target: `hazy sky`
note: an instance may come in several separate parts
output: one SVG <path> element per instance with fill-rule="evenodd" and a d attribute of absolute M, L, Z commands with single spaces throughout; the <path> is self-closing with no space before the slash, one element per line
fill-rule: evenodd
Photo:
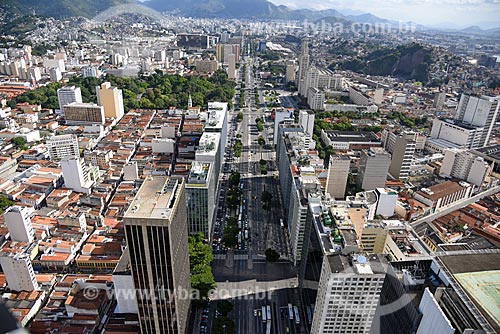
<path fill-rule="evenodd" d="M 384 0 L 382 1 L 372 0 L 269 0 L 276 4 L 283 4 L 293 8 L 334 9 L 350 9 L 368 12 L 383 18 L 405 21 L 412 21 L 423 24 L 438 26 L 466 26 L 476 24 L 482 22 L 489 22 L 491 26 L 495 26 L 500 27 L 500 0 Z"/>

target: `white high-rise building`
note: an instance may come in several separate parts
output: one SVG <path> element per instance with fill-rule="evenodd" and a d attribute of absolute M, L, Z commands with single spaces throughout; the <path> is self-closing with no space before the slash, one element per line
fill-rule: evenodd
<path fill-rule="evenodd" d="M 82 100 L 81 91 L 79 87 L 71 86 L 67 86 L 61 88 L 57 90 L 58 99 L 59 103 L 59 107 L 60 111 L 63 111 L 63 107 L 66 105 L 76 102 L 76 103 L 80 103 L 84 102 Z"/>
<path fill-rule="evenodd" d="M 382 134 L 382 141 L 386 150 L 393 155 L 389 169 L 389 174 L 393 177 L 397 179 L 405 180 L 409 177 L 411 165 L 412 164 L 416 148 L 416 142 L 417 134 L 414 132 L 402 132 L 400 133 L 384 130 Z"/>
<path fill-rule="evenodd" d="M 33 242 L 34 238 L 34 233 L 32 225 L 30 216 L 33 210 L 27 207 L 16 206 L 12 206 L 7 209 L 4 214 L 4 219 L 8 229 L 10 236 L 11 240 L 16 241 L 29 243 Z"/>
<path fill-rule="evenodd" d="M 309 110 L 300 110 L 299 113 L 299 123 L 302 127 L 304 130 L 304 132 L 311 136 L 313 136 L 315 115 L 313 111 Z"/>
<path fill-rule="evenodd" d="M 29 254 L 25 253 L 0 253 L 0 264 L 5 275 L 9 289 L 16 291 L 31 291 L 36 290 L 39 288 Z"/>
<path fill-rule="evenodd" d="M 448 177 L 458 178 L 459 179 L 464 180 L 477 186 L 481 186 L 491 169 L 490 165 L 482 158 L 472 153 L 471 150 L 454 148 L 445 151 L 440 171 L 440 175 Z"/>
<path fill-rule="evenodd" d="M 433 120 L 433 125 L 431 131 L 431 138 L 436 139 L 441 139 L 464 148 L 479 148 L 484 146 L 484 134 L 486 130 L 484 127 L 474 126 L 459 121 L 438 119 L 437 118 Z"/>
<path fill-rule="evenodd" d="M 312 110 L 324 110 L 325 98 L 325 93 L 317 88 L 313 87 L 310 87 L 308 91 L 307 98 L 307 102 L 309 106 Z"/>
<path fill-rule="evenodd" d="M 48 147 L 49 155 L 51 161 L 60 160 L 65 157 L 72 157 L 76 158 L 80 156 L 77 136 L 73 134 L 66 135 L 61 135 L 50 137 L 45 141 Z"/>
<path fill-rule="evenodd" d="M 332 334 L 342 333 L 355 334 L 370 334 L 371 327 L 379 301 L 388 266 L 387 260 L 383 256 L 373 255 L 368 256 L 356 255 L 348 256 L 339 254 L 324 256 L 318 291 L 318 296 L 316 301 L 311 333 Z"/>
<path fill-rule="evenodd" d="M 300 95 L 308 97 L 309 89 L 312 88 L 318 88 L 319 79 L 320 75 L 320 71 L 314 66 L 310 66 L 307 70 L 304 77 L 304 84 L 302 85 L 301 86 L 299 91 Z"/>
<path fill-rule="evenodd" d="M 95 175 L 95 168 L 92 166 L 87 166 L 82 158 L 76 158 L 73 157 L 69 158 L 63 158 L 61 164 L 65 187 L 74 190 L 74 191 L 89 194 L 94 183 Z"/>
<path fill-rule="evenodd" d="M 345 195 L 350 166 L 350 161 L 349 157 L 342 155 L 331 155 L 330 158 L 327 179 L 326 188 L 326 192 L 336 199 L 341 200 L 345 199 Z"/>
<path fill-rule="evenodd" d="M 488 145 L 494 127 L 498 119 L 500 107 L 500 97 L 492 97 L 486 96 L 476 97 L 464 94 L 462 94 L 456 113 L 456 119 L 462 122 L 470 125 L 484 128 L 480 142 L 480 147 L 484 147 Z"/>

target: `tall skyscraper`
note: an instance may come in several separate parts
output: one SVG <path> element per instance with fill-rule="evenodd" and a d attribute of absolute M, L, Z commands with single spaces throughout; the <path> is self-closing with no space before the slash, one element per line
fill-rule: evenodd
<path fill-rule="evenodd" d="M 80 156 L 77 136 L 72 134 L 66 135 L 61 135 L 50 137 L 47 139 L 46 143 L 48 147 L 49 155 L 51 161 L 60 160 L 65 157 L 72 157 L 76 158 Z"/>
<path fill-rule="evenodd" d="M 226 57 L 228 66 L 227 67 L 228 79 L 235 79 L 236 77 L 236 59 L 234 54 L 231 54 Z"/>
<path fill-rule="evenodd" d="M 356 180 L 358 188 L 362 189 L 366 191 L 378 188 L 384 188 L 387 179 L 389 167 L 391 163 L 391 155 L 386 152 L 383 148 L 378 148 L 374 147 L 361 152 L 358 175 Z"/>
<path fill-rule="evenodd" d="M 309 41 L 306 37 L 302 40 L 301 47 L 301 54 L 299 58 L 299 67 L 297 79 L 298 88 L 299 92 L 302 92 L 302 87 L 305 83 L 305 79 L 306 73 L 309 67 L 310 58 L 309 57 L 309 50 L 308 45 Z M 307 90 L 306 93 L 304 94 L 307 94 Z"/>
<path fill-rule="evenodd" d="M 300 110 L 299 113 L 299 123 L 302 127 L 304 130 L 304 132 L 311 136 L 313 135 L 314 125 L 315 115 L 313 111 L 311 110 Z"/>
<path fill-rule="evenodd" d="M 12 206 L 7 209 L 4 214 L 4 219 L 8 229 L 10 236 L 11 240 L 21 242 L 31 243 L 34 239 L 34 233 L 31 221 L 30 215 L 31 211 L 28 207 Z"/>
<path fill-rule="evenodd" d="M 411 164 L 412 164 L 414 155 L 416 148 L 416 142 L 417 134 L 413 132 L 400 132 L 402 133 L 391 132 L 384 130 L 382 137 L 382 141 L 386 150 L 393 155 L 389 169 L 389 174 L 393 177 L 398 179 L 405 180 L 409 177 Z"/>
<path fill-rule="evenodd" d="M 349 171 L 350 167 L 350 160 L 347 156 L 339 155 L 332 155 L 330 157 L 326 188 L 326 192 L 336 199 L 344 199 Z"/>
<path fill-rule="evenodd" d="M 124 108 L 123 101 L 122 90 L 111 86 L 110 82 L 104 82 L 100 87 L 96 87 L 96 90 L 98 102 L 99 105 L 104 107 L 104 114 L 106 118 L 110 118 L 121 119 L 124 114 Z"/>
<path fill-rule="evenodd" d="M 84 102 L 82 100 L 81 91 L 79 87 L 71 86 L 67 86 L 61 88 L 57 90 L 57 94 L 58 98 L 59 106 L 60 111 L 62 112 L 64 106 L 75 102 L 80 103 Z"/>
<path fill-rule="evenodd" d="M 293 60 L 288 60 L 286 63 L 286 83 L 293 82 L 294 82 L 296 77 L 295 72 L 295 61 Z"/>
<path fill-rule="evenodd" d="M 381 256 L 375 255 L 366 256 L 358 255 L 347 256 L 339 254 L 324 256 L 321 275 L 318 288 L 318 292 L 313 319 L 311 333 L 332 334 L 336 333 L 361 334 L 369 334 L 380 297 L 380 293 L 385 279 L 388 265 L 387 260 Z"/>
<path fill-rule="evenodd" d="M 187 217 L 184 185 L 183 180 L 159 176 L 146 178 L 135 197 L 124 217 L 126 239 L 130 256 L 130 263 L 134 287 L 138 291 L 149 291 L 151 298 L 137 298 L 141 331 L 144 334 L 158 334 L 169 333 L 182 334 L 186 332 L 188 313 L 190 302 L 189 295 L 185 293 L 190 290 L 190 276 L 188 250 L 188 240 Z"/>
<path fill-rule="evenodd" d="M 486 96 L 476 97 L 464 94 L 462 94 L 456 113 L 456 119 L 470 125 L 484 128 L 480 142 L 480 147 L 488 146 L 493 129 L 498 119 L 500 104 L 500 97 L 492 97 Z"/>

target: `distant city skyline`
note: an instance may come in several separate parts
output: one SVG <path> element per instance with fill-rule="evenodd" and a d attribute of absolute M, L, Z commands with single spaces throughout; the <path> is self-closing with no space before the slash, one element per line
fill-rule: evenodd
<path fill-rule="evenodd" d="M 462 28 L 473 25 L 477 25 L 485 29 L 496 27 L 500 27 L 500 19 L 497 17 L 500 12 L 500 0 L 446 0 L 442 1 L 436 0 L 390 0 L 382 2 L 373 0 L 361 1 L 363 0 L 311 0 L 305 3 L 299 0 L 269 0 L 277 5 L 285 5 L 291 8 L 296 9 L 306 8 L 319 10 L 326 9 L 335 9 L 339 11 L 358 11 L 372 14 L 386 19 L 404 21 L 412 21 L 416 23 L 437 27 L 456 28 Z"/>

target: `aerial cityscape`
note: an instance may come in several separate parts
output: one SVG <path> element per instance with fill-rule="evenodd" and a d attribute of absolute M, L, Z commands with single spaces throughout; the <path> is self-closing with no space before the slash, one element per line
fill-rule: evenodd
<path fill-rule="evenodd" d="M 487 0 L 409 1 L 281 0 L 1 0 L 0 13 L 0 333 L 69 334 L 500 334 L 500 16 L 500 2 Z"/>

